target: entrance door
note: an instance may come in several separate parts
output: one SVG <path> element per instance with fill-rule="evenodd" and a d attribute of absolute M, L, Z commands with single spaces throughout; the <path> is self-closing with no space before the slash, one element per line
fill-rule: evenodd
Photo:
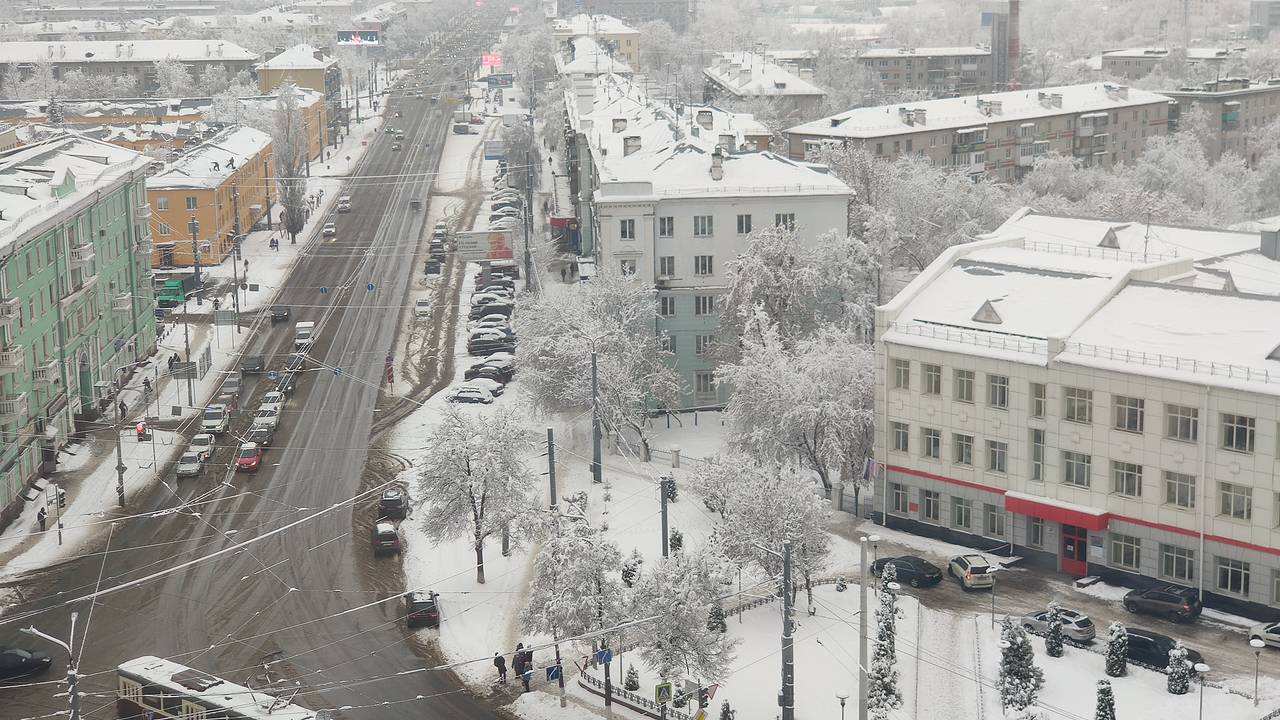
<path fill-rule="evenodd" d="M 1088 529 L 1064 524 L 1061 526 L 1062 534 L 1061 572 L 1078 577 L 1087 576 L 1087 557 Z"/>

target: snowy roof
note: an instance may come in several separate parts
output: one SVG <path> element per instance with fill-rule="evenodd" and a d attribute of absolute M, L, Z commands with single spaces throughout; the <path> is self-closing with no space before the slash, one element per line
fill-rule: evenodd
<path fill-rule="evenodd" d="M 18 36 L 29 37 L 45 34 L 99 33 L 112 32 L 131 32 L 142 31 L 156 23 L 152 20 L 142 19 L 123 21 L 114 21 L 90 19 L 79 19 L 77 20 L 45 21 L 16 24 L 0 23 L 0 28 L 13 29 Z"/>
<path fill-rule="evenodd" d="M 553 26 L 553 33 L 560 35 L 589 36 L 598 35 L 639 34 L 639 31 L 627 25 L 616 17 L 602 14 L 592 15 L 584 13 L 580 13 L 569 18 L 556 20 Z"/>
<path fill-rule="evenodd" d="M 118 670 L 144 679 L 148 685 L 157 685 L 179 695 L 203 700 L 203 704 L 212 708 L 233 708 L 236 713 L 252 719 L 271 717 L 280 720 L 312 720 L 317 714 L 301 706 L 291 703 L 283 703 L 280 698 L 200 672 L 166 659 L 152 656 L 144 656 L 120 664 Z"/>
<path fill-rule="evenodd" d="M 1259 239 L 1257 233 L 1202 228 L 1144 224 L 1139 222 L 1123 222 L 1018 212 L 989 235 L 995 237 L 1018 237 L 1055 251 L 1078 252 L 1088 249 L 1095 250 L 1094 255 L 1133 262 L 1153 262 L 1175 258 L 1201 259 L 1258 249 Z"/>
<path fill-rule="evenodd" d="M 650 152 L 641 151 L 610 162 L 601 170 L 597 200 L 619 200 L 625 197 L 664 197 L 668 198 L 714 196 L 781 196 L 850 195 L 850 189 L 836 177 L 805 163 L 790 160 L 770 152 L 727 153 L 722 160 L 723 177 L 716 181 L 711 174 L 714 147 L 691 138 Z M 645 187 L 652 192 L 635 192 L 640 187 Z"/>
<path fill-rule="evenodd" d="M 562 55 L 556 55 L 556 62 L 560 75 L 573 74 L 581 74 L 596 75 L 606 73 L 631 74 L 633 70 L 622 57 L 612 55 L 593 38 L 582 36 L 571 39 L 570 48 Z"/>
<path fill-rule="evenodd" d="M 258 69 L 275 70 L 323 69 L 336 64 L 336 60 L 324 54 L 319 48 L 306 44 L 300 44 L 289 48 L 256 66 Z"/>
<path fill-rule="evenodd" d="M 212 61 L 253 61 L 257 55 L 234 43 L 220 40 L 134 40 L 128 41 L 5 42 L 0 44 L 0 64 L 50 62 L 90 62 L 99 63 L 122 62 L 148 62 L 172 58 L 187 62 Z"/>
<path fill-rule="evenodd" d="M 271 142 L 270 136 L 262 131 L 245 127 L 235 127 L 224 131 L 189 151 L 162 171 L 147 179 L 148 190 L 174 188 L 213 188 L 220 185 L 239 168 L 259 155 Z"/>
<path fill-rule="evenodd" d="M 407 11 L 394 2 L 386 2 L 370 8 L 353 18 L 354 21 L 359 22 L 371 23 L 384 22 L 406 13 Z"/>
<path fill-rule="evenodd" d="M 1198 86 L 1186 86 L 1173 90 L 1165 91 L 1170 97 L 1179 98 L 1216 98 L 1272 92 L 1280 93 L 1280 78 L 1273 78 L 1267 81 L 1256 83 L 1246 78 L 1222 78 L 1217 81 L 1205 82 Z"/>
<path fill-rule="evenodd" d="M 172 29 L 176 25 L 186 25 L 190 27 L 204 29 L 283 27 L 308 27 L 318 22 L 314 15 L 296 12 L 285 12 L 268 8 L 254 13 L 233 15 L 182 16 L 166 18 L 155 25 L 155 29 L 160 30 Z"/>
<path fill-rule="evenodd" d="M 191 98 L 149 98 L 102 100 L 62 100 L 64 111 L 68 117 L 101 117 L 104 122 L 114 122 L 116 118 L 183 116 L 208 115 L 213 109 L 213 97 Z M 0 101 L 0 119 L 33 118 L 46 118 L 48 99 L 35 100 Z M 263 112 L 272 112 L 277 98 L 274 94 L 237 98 L 243 104 Z M 306 108 L 323 101 L 323 94 L 304 88 L 297 88 L 300 106 Z"/>
<path fill-rule="evenodd" d="M 825 91 L 811 82 L 800 77 L 764 56 L 749 52 L 721 53 L 716 64 L 702 70 L 705 76 L 728 91 L 740 97 L 761 96 L 825 96 Z"/>
<path fill-rule="evenodd" d="M 1111 110 L 1167 102 L 1169 98 L 1155 93 L 1103 83 L 1096 83 L 931 100 L 901 104 L 859 108 L 788 128 L 787 133 L 830 137 L 869 138 L 975 126 L 984 127 L 988 124 Z M 899 107 L 927 111 L 927 122 L 908 125 L 899 116 Z M 988 115 L 978 109 L 978 100 L 1001 103 L 1001 110 Z M 1061 107 L 1041 100 L 1040 95 L 1050 96 L 1061 95 Z"/>
<path fill-rule="evenodd" d="M 144 155 L 128 149 L 84 137 L 75 133 L 65 132 L 61 136 L 13 150 L 0 156 L 0 247 L 9 245 L 43 221 L 55 217 L 69 206 L 113 185 L 129 173 L 144 171 L 149 161 Z"/>
<path fill-rule="evenodd" d="M 1107 51 L 1102 54 L 1103 59 L 1125 59 L 1162 58 L 1169 56 L 1170 49 L 1155 47 L 1136 47 Z M 1233 51 L 1228 48 L 1185 48 L 1187 60 L 1203 60 L 1228 57 Z"/>
<path fill-rule="evenodd" d="M 939 47 L 870 48 L 859 53 L 857 57 L 868 59 L 884 59 L 918 57 L 965 56 L 991 56 L 991 50 L 989 46 L 974 45 L 976 46 Z"/>

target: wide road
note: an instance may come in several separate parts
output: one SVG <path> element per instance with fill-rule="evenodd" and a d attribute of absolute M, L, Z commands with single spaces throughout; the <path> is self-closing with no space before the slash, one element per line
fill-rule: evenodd
<path fill-rule="evenodd" d="M 90 604 L 65 602 L 100 585 L 107 588 L 197 558 L 329 508 L 359 493 L 385 357 L 393 342 L 426 212 L 409 208 L 410 198 L 426 198 L 449 124 L 446 105 L 395 92 L 388 101 L 388 122 L 404 133 L 403 150 L 392 150 L 394 139 L 378 133 L 359 173 L 342 192 L 353 197 L 353 213 L 338 215 L 338 239 L 317 242 L 297 266 L 279 302 L 293 306 L 295 316 L 255 341 L 280 366 L 296 320 L 318 321 L 319 340 L 260 474 L 249 476 L 227 473 L 230 448 L 218 451 L 220 466 L 171 490 L 166 486 L 133 503 L 132 510 L 178 508 L 176 512 L 120 523 L 112 535 L 109 553 L 81 557 L 34 580 L 44 597 L 13 611 L 46 610 L 29 620 L 53 635 L 65 636 L 71 609 L 80 611 L 79 635 L 89 620 Z M 339 718 L 495 718 L 489 707 L 462 690 L 456 677 L 447 672 L 399 673 L 433 663 L 430 653 L 407 639 L 395 600 L 358 609 L 388 595 L 385 588 L 370 591 L 369 574 L 399 577 L 396 560 L 371 561 L 368 536 L 353 531 L 376 498 L 345 505 L 249 547 L 101 598 L 93 611 L 81 664 L 85 716 L 113 717 L 114 665 L 145 653 L 166 656 L 241 683 L 292 682 L 299 690 L 293 701 L 308 707 L 333 709 Z M 64 708 L 65 698 L 55 698 L 61 662 L 43 684 L 0 692 L 0 718 L 37 717 Z M 477 15 L 465 10 L 452 16 L 449 35 L 463 57 L 475 58 L 494 37 L 495 18 L 485 16 L 473 32 L 462 27 Z M 424 83 L 428 97 L 454 79 L 450 70 L 433 62 Z M 0 627 L 0 640 L 31 646 L 9 623 Z M 262 662 L 277 661 L 265 673 Z"/>

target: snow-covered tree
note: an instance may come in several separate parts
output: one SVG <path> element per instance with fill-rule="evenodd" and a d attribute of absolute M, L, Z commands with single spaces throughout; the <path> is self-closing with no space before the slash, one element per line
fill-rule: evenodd
<path fill-rule="evenodd" d="M 876 720 L 887 720 L 902 704 L 902 697 L 896 665 L 896 621 L 898 614 L 896 603 L 896 592 L 883 590 L 880 594 L 880 604 L 876 611 L 876 638 L 868 673 L 867 706 L 872 718 Z"/>
<path fill-rule="evenodd" d="M 621 572 L 621 579 L 623 584 L 628 588 L 632 588 L 643 564 L 643 558 L 638 551 L 638 549 L 634 549 L 623 564 Z"/>
<path fill-rule="evenodd" d="M 583 519 L 561 515 L 555 518 L 536 558 L 525 607 L 521 615 L 522 627 L 528 632 L 557 637 L 576 636 L 592 630 L 600 630 L 617 622 L 621 615 L 623 591 L 617 575 L 622 556 L 614 543 L 606 539 Z"/>
<path fill-rule="evenodd" d="M 896 621 L 902 613 L 897 607 L 897 591 L 891 587 L 889 583 L 895 583 L 897 578 L 896 566 L 889 562 L 885 567 L 882 573 L 880 590 L 878 596 L 879 607 L 876 614 L 877 624 L 877 641 L 889 656 L 896 658 Z"/>
<path fill-rule="evenodd" d="M 732 709 L 728 700 L 723 700 L 722 703 L 720 713 L 720 720 L 734 720 L 735 713 Z"/>
<path fill-rule="evenodd" d="M 274 158 L 279 199 L 284 208 L 283 225 L 292 243 L 296 244 L 297 236 L 304 228 L 306 221 L 306 179 L 304 175 L 309 149 L 309 142 L 304 125 L 297 90 L 294 85 L 282 85 L 278 90 L 275 113 L 272 152 Z"/>
<path fill-rule="evenodd" d="M 726 614 L 723 608 L 718 604 L 712 606 L 709 612 L 707 621 L 708 629 L 721 633 L 727 632 Z"/>
<path fill-rule="evenodd" d="M 430 437 L 426 459 L 419 475 L 420 496 L 430 498 L 422 525 L 429 536 L 440 542 L 465 537 L 472 542 L 476 557 L 477 582 L 485 583 L 483 546 L 487 538 L 508 528 L 513 541 L 520 540 L 535 511 L 537 476 L 524 465 L 523 456 L 532 449 L 531 436 L 510 411 L 482 417 L 450 408 Z"/>
<path fill-rule="evenodd" d="M 1104 679 L 1097 681 L 1096 700 L 1095 710 L 1093 720 L 1116 720 L 1115 703 L 1113 690 L 1109 680 Z"/>
<path fill-rule="evenodd" d="M 564 287 L 532 297 L 515 321 L 521 338 L 522 376 L 532 405 L 547 412 L 571 412 L 576 415 L 592 408 L 591 357 L 593 348 L 597 354 L 600 414 L 606 433 L 628 433 L 647 449 L 649 408 L 675 406 L 679 395 L 679 381 L 670 363 L 671 352 L 664 350 L 654 329 L 659 316 L 652 287 L 633 275 L 605 271 L 592 277 L 590 282 Z"/>
<path fill-rule="evenodd" d="M 1113 621 L 1108 628 L 1106 645 L 1104 649 L 1105 661 L 1105 671 L 1108 676 L 1115 677 L 1120 677 L 1125 675 L 1127 671 L 1128 649 L 1127 630 L 1119 621 Z"/>
<path fill-rule="evenodd" d="M 1167 668 L 1167 689 L 1170 694 L 1179 695 L 1185 694 L 1190 690 L 1191 670 L 1191 664 L 1187 658 L 1188 652 L 1180 640 L 1176 640 L 1174 646 L 1168 653 L 1169 661 Z"/>
<path fill-rule="evenodd" d="M 194 83 L 190 70 L 182 61 L 174 57 L 167 57 L 153 63 L 156 82 L 155 96 L 165 98 L 180 98 L 192 96 L 194 88 Z"/>
<path fill-rule="evenodd" d="M 61 102 L 55 97 L 51 97 L 48 103 L 46 113 L 49 123 L 54 126 L 61 126 L 65 124 L 65 110 Z"/>
<path fill-rule="evenodd" d="M 657 561 L 640 578 L 633 593 L 631 617 L 659 616 L 641 627 L 647 636 L 642 641 L 641 656 L 663 678 L 673 678 L 681 675 L 708 680 L 718 680 L 726 675 L 736 642 L 724 634 L 708 629 L 709 611 L 719 603 L 719 595 L 728 580 L 719 559 L 702 548 L 693 548 Z"/>
<path fill-rule="evenodd" d="M 225 92 L 231 84 L 233 78 L 225 66 L 218 64 L 211 64 L 202 71 L 194 83 L 194 88 L 200 96 L 213 96 Z"/>
<path fill-rule="evenodd" d="M 633 692 L 640 689 L 640 679 L 639 674 L 634 664 L 629 666 L 623 684 L 625 689 Z"/>
<path fill-rule="evenodd" d="M 1034 664 L 1034 653 L 1029 637 L 1021 627 L 1012 622 L 1009 617 L 1005 617 L 1001 624 L 1001 646 L 1002 654 L 998 680 L 1003 708 L 1021 710 L 1033 705 L 1043 684 L 1043 671 Z"/>
<path fill-rule="evenodd" d="M 1050 601 L 1048 608 L 1047 626 L 1045 642 L 1046 655 L 1050 657 L 1061 657 L 1064 653 L 1064 639 L 1062 609 L 1056 601 Z"/>
<path fill-rule="evenodd" d="M 555 43 L 547 26 L 542 23 L 522 27 L 522 31 L 509 33 L 501 49 L 504 67 L 515 74 L 515 82 L 524 92 L 527 97 L 537 94 L 538 85 L 555 76 L 554 54 L 556 50 Z"/>
<path fill-rule="evenodd" d="M 683 548 L 683 534 L 680 530 L 672 528 L 669 533 L 668 546 L 670 553 L 677 553 Z"/>

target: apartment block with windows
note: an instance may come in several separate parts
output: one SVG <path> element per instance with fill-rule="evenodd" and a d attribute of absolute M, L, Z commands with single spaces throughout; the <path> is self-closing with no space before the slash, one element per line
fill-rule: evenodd
<path fill-rule="evenodd" d="M 1108 167 L 1134 160 L 1144 150 L 1146 138 L 1167 133 L 1169 97 L 1109 83 L 1100 83 L 924 101 L 902 105 L 860 108 L 799 125 L 786 130 L 789 157 L 800 160 L 825 145 L 843 146 L 859 145 L 878 157 L 891 160 L 912 154 L 926 158 L 934 165 L 996 180 L 1013 181 L 1031 169 L 1036 157 L 1052 152 L 1079 158 L 1084 165 Z"/>
<path fill-rule="evenodd" d="M 1101 56 L 1101 69 L 1106 76 L 1133 80 L 1144 78 L 1168 59 L 1171 51 L 1166 47 L 1138 47 L 1104 52 Z M 1178 51 L 1183 54 L 1187 65 L 1206 65 L 1218 69 L 1236 54 L 1231 48 L 1188 48 Z"/>
<path fill-rule="evenodd" d="M 991 48 L 985 46 L 963 47 L 871 48 L 860 52 L 857 59 L 885 90 L 892 91 L 915 89 L 927 91 L 932 97 L 949 97 L 990 92 L 994 89 L 994 79 Z"/>
<path fill-rule="evenodd" d="M 148 158 L 132 151 L 79 136 L 63 135 L 0 155 L 0 183 L 10 190 L 0 195 L 0 383 L 0 526 L 22 511 L 22 495 L 74 432 L 76 419 L 93 417 L 123 371 L 153 352 L 155 345 L 154 299 L 148 272 L 149 235 L 145 185 Z"/>
<path fill-rule="evenodd" d="M 1250 163 L 1255 163 L 1261 148 L 1250 147 L 1247 140 L 1249 134 L 1280 117 L 1280 77 L 1256 84 L 1245 78 L 1224 78 L 1197 86 L 1181 88 L 1164 93 L 1177 102 L 1176 108 L 1172 108 L 1169 121 L 1171 131 L 1176 130 L 1179 118 L 1194 106 L 1199 106 L 1206 114 L 1210 129 L 1214 131 L 1213 144 L 1209 151 L 1214 160 L 1229 152 L 1242 156 Z"/>
<path fill-rule="evenodd" d="M 150 94 L 158 88 L 155 62 L 173 59 L 180 60 L 196 78 L 209 67 L 220 66 L 231 76 L 250 70 L 257 59 L 256 54 L 234 43 L 226 41 L 189 39 L 177 40 L 102 41 L 79 40 L 54 43 L 38 42 L 6 42 L 0 45 L 0 77 L 6 77 L 10 67 L 21 77 L 27 75 L 40 63 L 52 64 L 55 80 L 70 71 L 77 70 L 86 74 L 125 75 L 135 79 L 140 89 Z"/>
<path fill-rule="evenodd" d="M 1280 352 L 1280 228 L 1254 233 L 1151 226 L 1057 217 L 1023 211 L 980 240 L 948 250 L 877 314 L 878 353 L 875 455 L 883 465 L 876 501 L 891 526 L 997 553 L 1020 555 L 1030 563 L 1071 576 L 1098 575 L 1134 587 L 1175 583 L 1203 590 L 1207 605 L 1273 614 L 1280 605 L 1280 486 L 1275 479 L 1280 456 Z M 1224 268 L 1221 257 L 1232 256 L 1245 264 Z"/>

